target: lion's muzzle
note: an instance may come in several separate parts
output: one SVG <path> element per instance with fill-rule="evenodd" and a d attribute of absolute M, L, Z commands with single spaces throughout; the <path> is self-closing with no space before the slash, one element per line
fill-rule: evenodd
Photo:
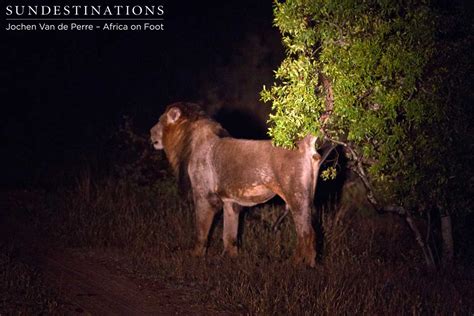
<path fill-rule="evenodd" d="M 150 131 L 150 141 L 153 146 L 156 150 L 161 150 L 165 147 L 163 147 L 163 142 L 162 138 L 163 134 L 163 128 L 161 124 L 159 123 L 158 122 Z"/>
<path fill-rule="evenodd" d="M 152 140 L 151 142 L 154 148 L 158 150 L 162 150 L 163 148 L 163 147 L 160 142 L 156 141 L 154 141 Z"/>

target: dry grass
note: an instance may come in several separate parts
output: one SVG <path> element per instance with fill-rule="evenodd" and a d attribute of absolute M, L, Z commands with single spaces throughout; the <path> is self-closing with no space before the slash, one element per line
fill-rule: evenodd
<path fill-rule="evenodd" d="M 3 237 L 0 246 L 0 315 L 21 315 L 58 314 L 61 310 L 61 305 L 58 293 L 55 289 L 50 288 L 40 272 L 31 259 L 23 257 L 24 253 L 20 250 L 26 246 L 21 240 L 15 241 Z"/>
<path fill-rule="evenodd" d="M 276 232 L 270 228 L 282 210 L 281 206 L 269 204 L 250 210 L 243 215 L 242 247 L 239 259 L 221 258 L 222 244 L 220 238 L 222 231 L 222 220 L 217 221 L 207 259 L 192 258 L 189 253 L 193 243 L 194 212 L 178 195 L 173 179 L 164 178 L 154 185 L 136 186 L 121 180 L 110 179 L 95 183 L 88 174 L 81 176 L 74 187 L 64 191 L 49 202 L 51 206 L 46 220 L 41 224 L 54 239 L 67 246 L 117 249 L 125 255 L 121 265 L 139 277 L 150 279 L 168 279 L 174 282 L 193 283 L 202 287 L 201 300 L 229 311 L 254 314 L 442 314 L 472 314 L 474 310 L 472 292 L 472 282 L 461 268 L 427 272 L 410 233 L 399 219 L 349 212 L 342 216 L 328 212 L 322 216 L 324 233 L 320 263 L 316 269 L 294 267 L 291 262 L 295 239 L 292 220 L 288 216 Z"/>

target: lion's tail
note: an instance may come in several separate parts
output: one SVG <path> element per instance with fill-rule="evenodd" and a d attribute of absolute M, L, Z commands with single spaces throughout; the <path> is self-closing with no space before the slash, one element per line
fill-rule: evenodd
<path fill-rule="evenodd" d="M 298 148 L 308 153 L 308 155 L 312 157 L 313 160 L 319 161 L 319 165 L 322 165 L 331 153 L 337 146 L 331 143 L 327 143 L 319 148 L 322 153 L 321 155 L 316 149 L 316 144 L 317 138 L 309 133 L 306 137 L 301 140 L 298 144 Z"/>
<path fill-rule="evenodd" d="M 309 134 L 308 135 L 298 142 L 297 145 L 299 149 L 300 150 L 304 152 L 313 159 L 316 160 L 320 160 L 321 158 L 320 154 L 318 153 L 316 149 L 316 145 L 317 137 L 313 135 Z"/>

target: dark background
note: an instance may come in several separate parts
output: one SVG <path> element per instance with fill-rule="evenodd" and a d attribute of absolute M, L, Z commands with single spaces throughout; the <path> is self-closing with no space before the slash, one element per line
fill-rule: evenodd
<path fill-rule="evenodd" d="M 103 150 L 106 139 L 113 131 L 125 114 L 132 117 L 139 132 L 145 133 L 154 123 L 167 104 L 177 101 L 205 101 L 203 90 L 209 87 L 232 90 L 229 84 L 233 78 L 221 78 L 231 72 L 217 72 L 224 67 L 238 67 L 243 42 L 252 34 L 260 34 L 263 41 L 269 38 L 279 46 L 270 50 L 266 78 L 271 78 L 271 71 L 280 63 L 281 50 L 278 31 L 272 27 L 272 1 L 224 1 L 217 3 L 198 1 L 135 1 L 127 5 L 165 4 L 164 31 L 87 31 L 5 31 L 6 21 L 2 18 L 2 101 L 0 120 L 1 132 L 2 186 L 32 185 L 48 175 L 52 166 L 71 166 L 81 159 L 86 159 L 92 153 Z M 224 125 L 240 126 L 239 118 L 245 123 L 246 117 L 237 115 L 221 116 Z M 81 2 L 81 4 L 106 5 L 108 1 Z M 247 92 L 258 100 L 259 89 Z M 244 49 L 249 51 L 260 49 L 247 43 Z M 249 72 L 249 78 L 256 75 Z"/>

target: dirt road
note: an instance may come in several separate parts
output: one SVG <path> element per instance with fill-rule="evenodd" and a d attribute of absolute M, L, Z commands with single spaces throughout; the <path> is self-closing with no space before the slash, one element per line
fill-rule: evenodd
<path fill-rule="evenodd" d="M 164 281 L 154 280 L 142 280 L 114 267 L 104 254 L 107 251 L 56 250 L 47 239 L 35 233 L 34 229 L 25 224 L 21 214 L 26 214 L 36 205 L 41 205 L 42 194 L 21 190 L 17 191 L 0 192 L 0 242 L 4 243 L 5 248 L 14 249 L 15 256 L 28 265 L 39 269 L 45 278 L 46 286 L 59 290 L 60 305 L 65 314 L 106 315 L 225 315 L 229 313 L 214 310 L 198 299 L 200 289 Z"/>
<path fill-rule="evenodd" d="M 119 273 L 88 257 L 81 256 L 66 252 L 56 252 L 45 256 L 41 261 L 41 269 L 51 285 L 59 289 L 59 295 L 65 298 L 67 311 L 71 313 L 99 315 L 209 315 L 224 314 L 207 308 L 195 300 L 192 292 L 197 290 L 161 284 L 154 282 L 151 286 L 149 281 L 138 280 Z"/>

